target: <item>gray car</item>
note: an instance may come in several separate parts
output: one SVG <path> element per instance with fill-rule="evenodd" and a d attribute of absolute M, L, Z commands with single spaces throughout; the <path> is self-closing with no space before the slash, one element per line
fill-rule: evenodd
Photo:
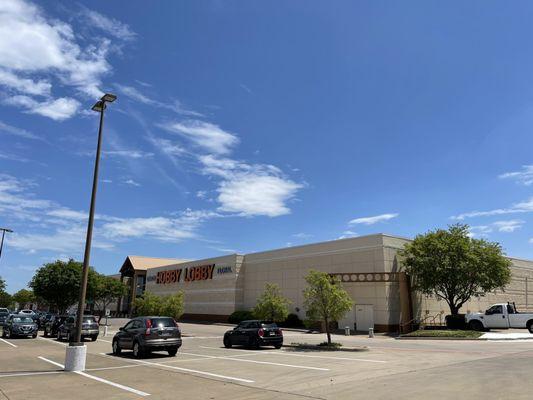
<path fill-rule="evenodd" d="M 7 318 L 3 326 L 2 337 L 7 338 L 19 336 L 25 336 L 23 337 L 31 336 L 32 338 L 36 338 L 38 333 L 38 326 L 31 317 L 23 314 L 10 314 Z"/>
<path fill-rule="evenodd" d="M 141 358 L 153 351 L 167 351 L 170 356 L 175 356 L 182 343 L 181 332 L 176 322 L 171 317 L 159 316 L 144 316 L 135 318 L 130 321 L 116 333 L 113 339 L 112 344 L 113 354 L 120 355 L 123 349 L 129 349 L 133 350 L 133 355 L 137 358 Z"/>
<path fill-rule="evenodd" d="M 6 308 L 0 308 L 0 326 L 3 326 L 6 320 L 10 313 L 8 309 Z"/>
<path fill-rule="evenodd" d="M 94 316 L 86 315 L 83 316 L 81 338 L 82 340 L 89 337 L 94 341 L 96 341 L 99 334 L 99 326 Z M 76 320 L 76 316 L 69 316 L 59 327 L 57 331 L 57 340 L 60 341 L 64 339 L 70 341 L 74 340 Z"/>

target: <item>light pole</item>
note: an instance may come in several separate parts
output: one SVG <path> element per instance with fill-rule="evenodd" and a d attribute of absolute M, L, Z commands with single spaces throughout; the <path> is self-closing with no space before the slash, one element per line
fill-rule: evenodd
<path fill-rule="evenodd" d="M 106 108 L 106 103 L 110 103 L 116 100 L 116 96 L 112 94 L 106 93 L 92 108 L 92 110 L 100 113 L 100 118 L 94 169 L 90 207 L 82 273 L 82 278 L 79 296 L 77 314 L 77 319 L 75 327 L 75 336 L 71 340 L 67 348 L 65 364 L 65 370 L 70 371 L 80 371 L 85 369 L 86 349 L 82 341 L 81 337 L 83 318 L 85 306 L 91 247 L 96 195 L 98 178 L 100 156 L 101 150 L 103 122 L 104 118 L 104 111 Z"/>
<path fill-rule="evenodd" d="M 2 231 L 2 234 L 0 244 L 0 258 L 1 258 L 3 246 L 4 241 L 4 237 L 6 232 L 10 233 L 14 232 L 10 229 L 6 228 L 0 228 L 0 231 Z"/>

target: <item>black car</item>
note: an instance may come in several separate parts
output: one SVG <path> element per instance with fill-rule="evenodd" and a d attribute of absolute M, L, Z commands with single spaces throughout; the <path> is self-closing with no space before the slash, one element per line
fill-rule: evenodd
<path fill-rule="evenodd" d="M 45 324 L 51 319 L 53 315 L 52 313 L 44 312 L 39 316 L 38 322 L 39 328 L 40 329 L 44 329 Z"/>
<path fill-rule="evenodd" d="M 92 341 L 96 341 L 99 334 L 99 326 L 94 316 L 84 315 L 82 321 L 81 341 L 89 336 Z M 58 341 L 65 339 L 71 342 L 75 334 L 76 316 L 68 316 L 64 322 L 58 327 L 56 336 Z"/>
<path fill-rule="evenodd" d="M 6 320 L 3 326 L 2 337 L 7 338 L 19 336 L 31 336 L 32 338 L 36 338 L 38 333 L 38 326 L 31 317 L 23 314 L 10 314 Z"/>
<path fill-rule="evenodd" d="M 119 355 L 123 349 L 129 349 L 133 350 L 133 355 L 137 358 L 141 358 L 153 351 L 167 351 L 170 356 L 175 356 L 182 343 L 181 332 L 176 322 L 171 317 L 159 316 L 142 316 L 131 320 L 115 334 L 112 343 L 112 347 L 114 355 Z"/>
<path fill-rule="evenodd" d="M 0 326 L 3 326 L 6 320 L 10 313 L 8 309 L 6 308 L 0 308 Z"/>
<path fill-rule="evenodd" d="M 275 323 L 258 320 L 248 320 L 242 322 L 232 330 L 225 332 L 223 341 L 225 348 L 230 348 L 234 345 L 242 345 L 257 348 L 261 346 L 273 346 L 277 349 L 281 348 L 283 343 L 283 336 L 282 331 Z"/>
<path fill-rule="evenodd" d="M 56 337 L 59 328 L 64 322 L 68 317 L 68 315 L 51 315 L 50 319 L 44 323 L 44 336 L 47 337 Z"/>

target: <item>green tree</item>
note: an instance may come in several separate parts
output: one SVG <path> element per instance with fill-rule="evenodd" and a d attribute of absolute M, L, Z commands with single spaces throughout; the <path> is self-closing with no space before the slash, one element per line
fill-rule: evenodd
<path fill-rule="evenodd" d="M 177 320 L 183 315 L 184 309 L 184 295 L 183 291 L 179 291 L 175 293 L 170 295 L 168 295 L 163 297 L 162 302 L 162 306 L 160 310 L 160 315 L 165 316 L 171 317 Z"/>
<path fill-rule="evenodd" d="M 286 298 L 282 296 L 278 284 L 266 283 L 264 292 L 259 297 L 253 310 L 253 314 L 260 319 L 277 322 L 281 322 L 285 320 L 289 313 L 289 306 L 291 302 Z"/>
<path fill-rule="evenodd" d="M 41 298 L 53 308 L 56 308 L 60 313 L 64 313 L 70 306 L 76 303 L 78 299 L 81 281 L 82 263 L 71 259 L 66 262 L 59 260 L 44 265 L 38 269 L 29 284 L 37 297 Z M 96 272 L 90 267 L 88 278 L 87 293 L 87 299 L 89 300 L 94 298 L 96 279 Z"/>
<path fill-rule="evenodd" d="M 0 292 L 5 292 L 6 286 L 5 280 L 0 276 Z"/>
<path fill-rule="evenodd" d="M 99 312 L 100 319 L 110 304 L 127 294 L 129 288 L 123 282 L 113 277 L 100 274 L 95 274 L 94 279 L 94 293 L 92 294 L 95 307 Z"/>
<path fill-rule="evenodd" d="M 156 315 L 160 315 L 161 311 L 163 307 L 163 302 L 161 297 L 154 294 L 146 290 L 141 297 L 137 297 L 134 301 L 135 312 L 137 316 L 145 315 L 143 316 Z"/>
<path fill-rule="evenodd" d="M 0 291 L 0 307 L 11 308 L 13 305 L 13 300 L 12 296 L 8 293 L 4 291 Z"/>
<path fill-rule="evenodd" d="M 448 305 L 452 315 L 457 315 L 462 305 L 474 296 L 481 296 L 488 292 L 503 287 L 510 282 L 511 274 L 510 268 L 511 262 L 503 255 L 501 246 L 497 243 L 470 237 L 468 225 L 457 224 L 450 226 L 448 230 L 438 229 L 416 237 L 413 242 L 406 244 L 403 250 L 399 252 L 402 264 L 406 271 L 413 279 L 413 287 L 421 293 L 444 300 Z"/>
<path fill-rule="evenodd" d="M 331 345 L 330 322 L 340 319 L 353 307 L 353 301 L 341 285 L 340 280 L 336 277 L 320 271 L 311 270 L 305 278 L 308 286 L 303 292 L 304 298 L 304 303 L 307 317 L 312 320 L 319 320 L 324 322 L 327 336 L 328 345 Z"/>
<path fill-rule="evenodd" d="M 23 308 L 27 305 L 25 304 L 31 303 L 35 301 L 35 296 L 33 292 L 33 291 L 26 289 L 21 289 L 12 296 L 12 300 L 17 303 L 18 303 L 19 307 L 19 308 Z"/>

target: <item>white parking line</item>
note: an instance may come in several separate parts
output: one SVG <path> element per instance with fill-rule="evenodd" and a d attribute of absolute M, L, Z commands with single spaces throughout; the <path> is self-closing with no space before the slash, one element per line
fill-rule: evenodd
<path fill-rule="evenodd" d="M 138 363 L 146 365 L 156 366 L 190 373 L 193 374 L 209 376 L 218 378 L 240 382 L 249 383 L 254 383 L 254 381 L 246 379 L 229 376 L 221 375 L 208 372 L 172 366 L 164 364 L 138 360 L 128 360 L 129 362 Z M 109 358 L 113 358 L 104 353 L 98 353 L 101 355 Z"/>
<path fill-rule="evenodd" d="M 58 374 L 65 373 L 62 371 L 44 371 L 40 372 L 34 372 L 18 373 L 0 374 L 0 378 L 10 377 L 25 376 L 45 375 L 50 374 Z"/>
<path fill-rule="evenodd" d="M 138 395 L 143 397 L 151 395 L 150 394 L 117 383 L 109 381 L 105 379 L 91 375 L 81 371 L 75 371 L 74 373 L 78 374 L 78 375 L 86 377 L 109 385 Z M 50 363 L 64 369 L 64 365 L 61 364 L 41 356 L 37 357 L 42 360 Z"/>
<path fill-rule="evenodd" d="M 1 338 L 0 337 L 0 341 L 1 341 L 13 347 L 17 348 L 18 346 L 13 344 L 13 343 L 8 342 L 8 341 Z"/>
<path fill-rule="evenodd" d="M 196 356 L 205 358 L 214 359 L 231 360 L 229 361 L 245 362 L 261 364 L 269 365 L 282 366 L 290 368 L 308 369 L 312 370 L 329 371 L 329 369 L 325 368 L 316 367 L 290 364 L 270 362 L 253 360 L 241 359 L 235 357 L 241 356 L 239 357 L 246 356 L 250 356 L 253 354 L 245 354 L 232 357 L 233 356 L 214 356 L 182 352 L 181 354 Z"/>
<path fill-rule="evenodd" d="M 226 351 L 243 352 L 256 354 L 275 355 L 284 355 L 296 357 L 316 358 L 320 359 L 343 360 L 364 362 L 383 363 L 387 363 L 388 361 L 357 358 L 339 357 L 325 356 L 309 355 L 297 354 L 293 354 L 283 350 L 279 351 L 263 351 L 259 350 L 257 351 L 237 349 L 229 349 L 213 347 L 203 346 L 198 346 L 201 348 L 210 349 L 214 349 L 222 351 Z M 229 357 L 235 357 L 234 355 Z"/>
<path fill-rule="evenodd" d="M 46 338 L 44 337 L 38 336 L 38 339 L 49 341 L 49 342 L 57 344 L 63 346 L 67 346 L 67 344 L 65 343 L 60 342 L 56 340 L 50 338 Z"/>
<path fill-rule="evenodd" d="M 107 342 L 108 343 L 112 343 L 112 341 L 101 339 L 97 339 L 97 341 Z"/>
<path fill-rule="evenodd" d="M 220 339 L 224 337 L 222 336 L 182 336 L 182 340 L 189 339 Z"/>

